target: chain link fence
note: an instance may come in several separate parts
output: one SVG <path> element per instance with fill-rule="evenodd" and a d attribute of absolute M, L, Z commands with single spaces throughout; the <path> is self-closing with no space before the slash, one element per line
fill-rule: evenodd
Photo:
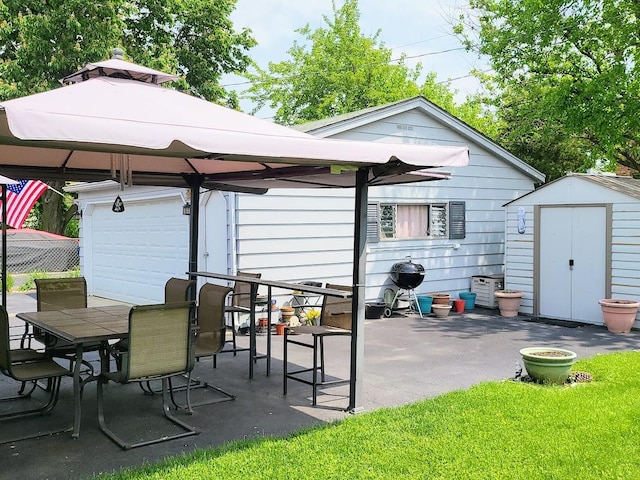
<path fill-rule="evenodd" d="M 7 272 L 13 279 L 12 290 L 16 290 L 24 281 L 25 277 L 35 277 L 56 276 L 55 273 L 79 270 L 79 240 L 39 231 L 31 231 L 7 231 Z"/>

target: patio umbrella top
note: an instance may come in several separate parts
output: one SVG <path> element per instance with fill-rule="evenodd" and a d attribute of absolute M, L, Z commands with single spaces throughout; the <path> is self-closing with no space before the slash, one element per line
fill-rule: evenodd
<path fill-rule="evenodd" d="M 279 187 L 277 179 L 286 177 L 282 187 L 309 180 L 309 175 L 314 175 L 314 181 L 306 186 L 353 186 L 353 172 L 363 166 L 388 165 L 392 168 L 378 170 L 377 179 L 394 176 L 394 183 L 427 180 L 408 172 L 442 166 L 462 166 L 468 163 L 467 147 L 447 147 L 419 144 L 399 144 L 323 139 L 254 117 L 157 84 L 166 80 L 163 73 L 117 59 L 89 65 L 64 80 L 68 82 L 79 82 L 61 88 L 0 103 L 0 171 L 9 174 L 19 172 L 20 178 L 79 180 L 86 181 L 122 177 L 139 184 L 187 186 L 189 176 L 196 176 L 230 190 L 242 183 L 245 187 L 259 179 L 262 189 L 267 179 L 270 187 Z"/>

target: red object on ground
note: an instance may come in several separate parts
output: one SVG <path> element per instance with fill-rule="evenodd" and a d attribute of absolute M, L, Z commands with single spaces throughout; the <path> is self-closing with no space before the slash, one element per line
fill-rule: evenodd
<path fill-rule="evenodd" d="M 464 311 L 465 307 L 465 303 L 466 303 L 464 299 L 457 299 L 453 301 L 454 305 L 454 308 L 456 312 L 460 313 Z"/>

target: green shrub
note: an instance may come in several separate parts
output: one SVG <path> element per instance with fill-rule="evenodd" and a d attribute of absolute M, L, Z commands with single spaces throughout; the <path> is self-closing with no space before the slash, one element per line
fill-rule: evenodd
<path fill-rule="evenodd" d="M 10 274 L 7 274 L 6 283 L 6 291 L 8 292 L 12 291 L 15 281 L 14 277 Z"/>
<path fill-rule="evenodd" d="M 35 284 L 34 280 L 42 278 L 49 278 L 49 274 L 44 271 L 33 271 L 28 273 L 27 278 L 24 284 L 19 287 L 18 291 L 27 291 L 35 289 Z"/>

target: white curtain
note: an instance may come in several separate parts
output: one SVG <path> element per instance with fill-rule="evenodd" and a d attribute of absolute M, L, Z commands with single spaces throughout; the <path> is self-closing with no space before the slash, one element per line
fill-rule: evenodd
<path fill-rule="evenodd" d="M 410 238 L 423 237 L 427 236 L 428 222 L 428 206 L 424 205 L 397 205 L 396 218 L 396 238 Z"/>

